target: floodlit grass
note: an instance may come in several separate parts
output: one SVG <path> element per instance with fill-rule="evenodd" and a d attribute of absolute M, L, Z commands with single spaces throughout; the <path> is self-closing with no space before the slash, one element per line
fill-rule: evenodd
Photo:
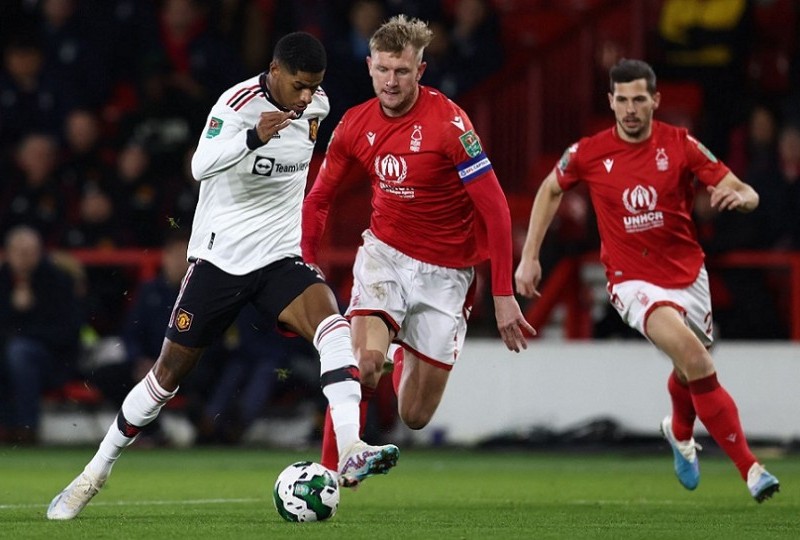
<path fill-rule="evenodd" d="M 387 476 L 370 479 L 358 491 L 344 491 L 337 515 L 329 522 L 298 524 L 285 523 L 272 507 L 271 487 L 280 470 L 293 461 L 316 458 L 316 454 L 246 449 L 130 450 L 120 459 L 108 484 L 78 518 L 69 522 L 49 522 L 43 517 L 48 503 L 82 468 L 95 449 L 27 449 L 0 447 L 0 538 L 94 539 L 173 538 L 209 539 L 290 538 L 315 539 L 482 539 L 491 538 L 692 539 L 800 538 L 800 455 L 766 459 L 768 467 L 782 482 L 782 492 L 761 505 L 754 503 L 732 465 L 719 456 L 702 456 L 702 482 L 695 492 L 684 491 L 672 474 L 669 449 L 658 455 L 594 454 L 546 454 L 538 452 L 480 452 L 451 450 L 433 451 L 409 450 L 402 452 L 398 467 Z"/>

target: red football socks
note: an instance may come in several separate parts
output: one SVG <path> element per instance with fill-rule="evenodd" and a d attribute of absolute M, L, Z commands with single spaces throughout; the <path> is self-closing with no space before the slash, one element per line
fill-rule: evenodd
<path fill-rule="evenodd" d="M 672 430 L 676 439 L 680 441 L 686 441 L 692 438 L 694 422 L 696 418 L 696 415 L 691 393 L 687 384 L 683 382 L 678 378 L 677 373 L 673 371 L 668 380 L 668 390 L 671 398 L 672 406 Z"/>
<path fill-rule="evenodd" d="M 737 408 L 733 400 L 726 390 L 720 385 L 715 373 L 704 378 L 689 382 L 689 388 L 697 416 L 717 443 L 733 462 L 739 471 L 742 478 L 746 480 L 749 469 L 757 460 L 750 450 L 741 425 Z"/>

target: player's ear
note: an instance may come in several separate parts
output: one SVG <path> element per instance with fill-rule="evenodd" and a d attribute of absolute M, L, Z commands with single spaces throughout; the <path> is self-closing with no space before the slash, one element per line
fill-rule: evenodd
<path fill-rule="evenodd" d="M 660 92 L 655 92 L 653 95 L 653 109 L 655 110 L 659 108 L 661 96 Z"/>
<path fill-rule="evenodd" d="M 614 96 L 613 94 L 609 92 L 607 95 L 608 95 L 609 105 L 611 110 L 614 110 Z"/>
<path fill-rule="evenodd" d="M 368 68 L 368 71 L 372 71 L 371 70 L 372 59 L 371 56 L 367 56 L 365 60 Z"/>
<path fill-rule="evenodd" d="M 274 77 L 278 76 L 280 73 L 280 63 L 274 60 L 270 62 L 269 69 L 269 73 Z"/>
<path fill-rule="evenodd" d="M 423 61 L 419 64 L 417 73 L 416 77 L 416 81 L 419 82 L 424 73 L 425 70 L 427 66 L 427 63 Z"/>

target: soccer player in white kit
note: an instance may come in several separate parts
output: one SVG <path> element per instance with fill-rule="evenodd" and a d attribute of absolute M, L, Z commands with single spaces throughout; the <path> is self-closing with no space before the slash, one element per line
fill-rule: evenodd
<path fill-rule="evenodd" d="M 711 205 L 719 210 L 753 211 L 760 202 L 757 194 L 684 129 L 652 120 L 660 101 L 655 74 L 647 63 L 637 60 L 623 60 L 610 70 L 609 104 L 616 117 L 616 125 L 572 145 L 540 186 L 532 209 L 527 237 L 515 276 L 518 293 L 530 297 L 536 295 L 541 276 L 539 249 L 565 191 L 582 182 L 587 183 L 596 214 L 601 241 L 601 260 L 606 269 L 610 301 L 627 324 L 640 332 L 671 359 L 674 367 L 667 384 L 674 412 L 662 420 L 661 431 L 673 450 L 675 473 L 683 487 L 692 490 L 699 484 L 700 472 L 692 430 L 697 417 L 736 467 L 754 499 L 760 503 L 779 490 L 778 480 L 763 468 L 749 449 L 733 399 L 717 380 L 716 370 L 708 349 L 712 342 L 712 315 L 708 278 L 691 216 L 695 178 L 709 192 Z"/>
<path fill-rule="evenodd" d="M 433 36 L 426 23 L 400 15 L 389 20 L 372 35 L 367 63 L 376 97 L 348 110 L 334 132 L 323 164 L 303 207 L 303 254 L 306 261 L 315 263 L 331 200 L 351 164 L 362 167 L 369 173 L 373 193 L 371 218 L 353 268 L 354 284 L 347 315 L 351 318 L 355 351 L 362 375 L 362 424 L 368 400 L 379 382 L 390 343 L 403 346 L 400 354 L 391 353 L 400 419 L 412 429 L 420 429 L 429 423 L 441 400 L 450 373 L 464 344 L 474 291 L 475 265 L 488 258 L 491 263 L 491 285 L 498 331 L 508 349 L 518 352 L 527 346 L 526 334 L 536 332 L 524 318 L 513 294 L 511 224 L 508 203 L 479 138 L 465 112 L 437 90 L 418 84 L 425 70 L 423 51 Z M 332 469 L 337 462 L 337 446 L 327 417 L 321 463 Z"/>
<path fill-rule="evenodd" d="M 331 409 L 342 461 L 338 470 L 340 482 L 352 487 L 371 475 L 385 473 L 396 464 L 400 452 L 395 445 L 369 446 L 359 439 L 359 371 L 352 351 L 350 325 L 340 313 L 333 293 L 316 270 L 302 261 L 300 250 L 301 209 L 307 173 L 320 123 L 329 112 L 328 98 L 320 88 L 326 66 L 326 53 L 321 43 L 308 33 L 296 32 L 279 39 L 269 70 L 225 91 L 211 110 L 192 161 L 193 177 L 202 184 L 188 249 L 190 265 L 173 308 L 162 351 L 152 370 L 130 391 L 95 455 L 83 471 L 51 502 L 46 515 L 52 520 L 74 519 L 105 483 L 118 457 L 175 394 L 183 377 L 197 364 L 205 348 L 225 331 L 248 301 L 279 326 L 311 341 L 320 353 L 322 387 Z"/>

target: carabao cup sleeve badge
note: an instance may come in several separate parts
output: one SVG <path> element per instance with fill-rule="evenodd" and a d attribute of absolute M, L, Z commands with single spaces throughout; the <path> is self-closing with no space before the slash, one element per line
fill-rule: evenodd
<path fill-rule="evenodd" d="M 224 120 L 214 117 L 210 117 L 207 131 L 205 137 L 208 138 L 212 138 L 220 134 Z"/>

